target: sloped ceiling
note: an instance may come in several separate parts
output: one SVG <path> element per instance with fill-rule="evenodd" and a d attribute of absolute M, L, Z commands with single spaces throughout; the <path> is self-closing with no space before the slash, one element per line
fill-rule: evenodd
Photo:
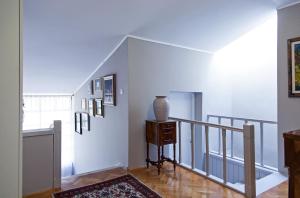
<path fill-rule="evenodd" d="M 73 93 L 76 89 L 127 34 L 132 35 L 214 52 L 234 40 L 266 19 L 274 12 L 277 7 L 291 2 L 287 0 L 188 0 L 128 0 L 124 1 L 118 0 L 24 0 L 23 51 L 24 55 L 24 93 Z"/>

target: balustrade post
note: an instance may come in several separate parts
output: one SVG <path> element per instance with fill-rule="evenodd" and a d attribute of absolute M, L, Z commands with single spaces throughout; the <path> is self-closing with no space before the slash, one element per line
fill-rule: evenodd
<path fill-rule="evenodd" d="M 222 141 L 223 151 L 222 149 L 223 155 L 223 183 L 226 184 L 227 182 L 227 162 L 226 155 L 227 157 L 226 144 L 226 129 L 222 129 Z"/>
<path fill-rule="evenodd" d="M 264 166 L 264 123 L 262 122 L 260 122 L 260 162 L 261 166 Z"/>
<path fill-rule="evenodd" d="M 230 155 L 232 159 L 234 155 L 234 153 L 233 148 L 234 150 L 233 145 L 234 137 L 233 132 L 231 129 L 230 137 L 231 141 L 230 139 Z M 232 128 L 234 124 L 234 122 L 233 118 L 230 119 L 231 125 Z"/>
<path fill-rule="evenodd" d="M 206 169 L 206 175 L 209 176 L 209 127 L 207 126 L 205 126 L 205 133 L 206 149 L 206 167 L 205 165 Z"/>
<path fill-rule="evenodd" d="M 178 136 L 179 142 L 179 147 L 178 145 L 179 149 L 179 164 L 183 163 L 182 162 L 182 156 L 181 149 L 182 151 L 181 142 L 181 130 L 182 126 L 181 128 L 182 122 L 180 121 L 178 121 L 178 134 L 179 138 Z"/>
<path fill-rule="evenodd" d="M 193 123 L 191 123 L 191 166 L 193 170 L 195 167 L 195 124 Z"/>
<path fill-rule="evenodd" d="M 221 134 L 221 128 L 218 128 L 218 154 L 221 155 L 221 137 L 222 139 Z M 218 125 L 221 125 L 221 117 L 218 117 Z"/>
<path fill-rule="evenodd" d="M 252 198 L 256 197 L 256 184 L 255 155 L 255 144 L 254 125 L 252 124 L 244 124 L 243 129 L 244 149 L 244 166 L 245 186 L 245 194 L 247 198 Z"/>
<path fill-rule="evenodd" d="M 54 134 L 53 136 L 54 156 L 53 165 L 54 169 L 53 178 L 54 176 L 53 183 L 53 187 L 56 188 L 60 188 L 61 186 L 61 121 L 59 120 L 55 120 L 53 126 L 53 130 Z"/>

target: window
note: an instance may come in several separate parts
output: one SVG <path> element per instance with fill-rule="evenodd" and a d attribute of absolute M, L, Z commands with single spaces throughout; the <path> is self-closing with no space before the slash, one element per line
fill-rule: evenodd
<path fill-rule="evenodd" d="M 61 120 L 62 122 L 62 176 L 67 176 L 72 175 L 73 171 L 73 144 L 72 121 L 71 123 L 72 115 L 72 96 L 55 96 L 49 95 L 45 96 L 27 95 L 23 97 L 24 101 L 24 115 L 23 130 L 37 129 L 46 128 L 50 127 L 54 120 Z"/>

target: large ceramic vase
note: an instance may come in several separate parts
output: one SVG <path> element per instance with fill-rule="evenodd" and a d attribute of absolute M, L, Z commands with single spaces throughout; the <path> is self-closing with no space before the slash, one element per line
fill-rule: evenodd
<path fill-rule="evenodd" d="M 156 96 L 156 98 L 153 102 L 154 113 L 157 121 L 164 121 L 168 120 L 170 108 L 169 101 L 168 101 L 166 96 Z"/>

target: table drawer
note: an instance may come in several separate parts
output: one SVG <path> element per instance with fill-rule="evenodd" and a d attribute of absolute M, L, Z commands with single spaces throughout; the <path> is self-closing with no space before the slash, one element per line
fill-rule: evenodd
<path fill-rule="evenodd" d="M 176 130 L 176 122 L 171 122 L 173 123 L 160 123 L 159 125 L 159 129 L 162 131 Z"/>
<path fill-rule="evenodd" d="M 162 145 L 167 144 L 176 143 L 176 131 L 172 131 L 168 133 L 164 132 L 165 133 L 160 133 L 160 144 Z"/>

